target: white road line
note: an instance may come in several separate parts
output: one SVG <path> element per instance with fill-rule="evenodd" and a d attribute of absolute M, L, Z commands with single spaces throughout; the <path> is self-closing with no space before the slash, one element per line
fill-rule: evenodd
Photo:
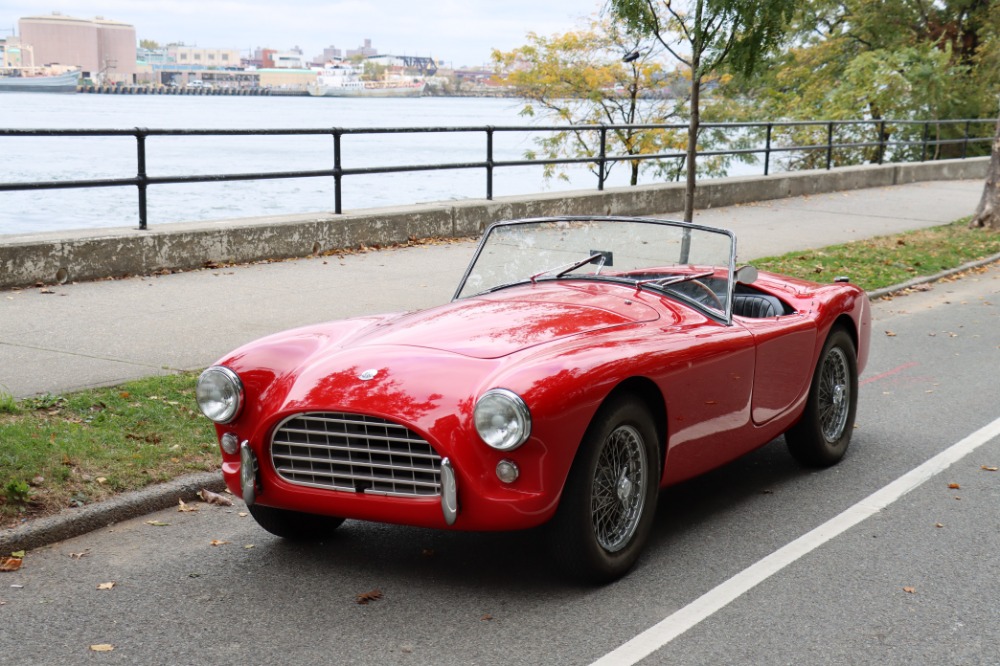
<path fill-rule="evenodd" d="M 749 590 L 805 555 L 890 505 L 907 493 L 996 437 L 1000 436 L 1000 418 L 998 418 L 823 524 L 762 559 L 596 661 L 591 666 L 627 666 L 637 663 L 727 605 Z"/>

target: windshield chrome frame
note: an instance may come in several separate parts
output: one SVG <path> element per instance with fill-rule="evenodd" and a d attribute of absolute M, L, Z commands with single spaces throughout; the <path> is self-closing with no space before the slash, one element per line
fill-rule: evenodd
<path fill-rule="evenodd" d="M 588 221 L 654 224 L 727 235 L 730 240 L 730 250 L 727 285 L 728 290 L 724 315 L 720 319 L 715 312 L 703 307 L 698 308 L 727 326 L 732 324 L 732 315 L 735 286 L 736 245 L 737 241 L 735 234 L 731 230 L 673 220 L 641 217 L 615 216 L 558 216 L 554 217 L 542 217 L 500 221 L 490 224 L 484 232 L 451 300 L 457 301 L 492 232 L 497 228 L 502 227 L 546 223 Z M 620 280 L 621 285 L 641 288 L 625 280 Z M 699 305 L 692 300 L 678 298 L 688 305 Z M 657 290 L 658 292 L 674 296 L 665 290 Z M 470 298 L 486 292 L 465 297 Z M 617 280 L 608 279 L 609 283 Z M 501 288 L 507 285 L 497 285 Z M 511 284 L 523 284 L 519 282 Z"/>

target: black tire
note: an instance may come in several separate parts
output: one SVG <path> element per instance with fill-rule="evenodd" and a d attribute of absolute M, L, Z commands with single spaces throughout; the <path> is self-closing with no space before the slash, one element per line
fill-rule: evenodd
<path fill-rule="evenodd" d="M 652 528 L 660 477 L 660 470 L 656 431 L 653 421 L 644 405 L 636 399 L 618 398 L 607 404 L 598 412 L 585 435 L 570 471 L 557 512 L 549 529 L 550 547 L 555 558 L 571 576 L 592 583 L 606 583 L 621 577 L 635 564 Z"/>
<path fill-rule="evenodd" d="M 250 514 L 261 527 L 272 534 L 286 539 L 298 541 L 310 541 L 322 539 L 331 533 L 344 522 L 343 518 L 318 515 L 273 508 L 255 504 L 248 507 Z"/>
<path fill-rule="evenodd" d="M 846 453 L 852 435 L 856 414 L 858 387 L 857 358 L 855 346 L 851 337 L 843 328 L 837 328 L 831 332 L 824 346 L 815 369 L 805 410 L 799 422 L 784 434 L 790 454 L 802 465 L 812 467 L 828 467 L 840 461 Z"/>

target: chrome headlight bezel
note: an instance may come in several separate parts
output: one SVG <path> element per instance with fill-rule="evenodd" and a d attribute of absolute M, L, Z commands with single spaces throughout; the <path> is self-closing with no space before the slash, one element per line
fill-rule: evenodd
<path fill-rule="evenodd" d="M 235 420 L 241 411 L 244 400 L 244 388 L 242 382 L 237 374 L 229 368 L 222 366 L 212 366 L 203 371 L 198 380 L 196 390 L 196 397 L 199 407 L 204 415 L 214 422 L 220 424 L 227 424 Z"/>
<path fill-rule="evenodd" d="M 477 432 L 484 443 L 497 451 L 510 451 L 520 447 L 531 435 L 531 417 L 529 409 L 521 397 L 509 389 L 495 388 L 486 392 L 478 399 L 474 411 L 474 424 Z"/>

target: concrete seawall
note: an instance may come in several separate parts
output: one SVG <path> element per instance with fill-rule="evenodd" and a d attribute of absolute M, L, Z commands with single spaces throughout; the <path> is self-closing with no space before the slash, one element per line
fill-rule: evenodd
<path fill-rule="evenodd" d="M 247 262 L 303 256 L 364 245 L 387 245 L 420 238 L 477 236 L 491 222 L 503 219 L 564 215 L 661 215 L 683 209 L 684 186 L 682 182 L 592 191 L 561 192 L 486 200 L 478 199 L 355 211 L 341 215 L 329 214 L 263 217 L 207 222 L 162 224 L 143 232 L 129 227 L 0 237 L 0 288 L 155 273 L 159 271 L 198 268 L 213 262 Z M 716 179 L 700 182 L 696 194 L 696 208 L 701 209 L 805 195 L 927 181 L 984 178 L 989 157 L 908 164 L 868 165 L 824 171 L 793 172 L 769 176 Z"/>

